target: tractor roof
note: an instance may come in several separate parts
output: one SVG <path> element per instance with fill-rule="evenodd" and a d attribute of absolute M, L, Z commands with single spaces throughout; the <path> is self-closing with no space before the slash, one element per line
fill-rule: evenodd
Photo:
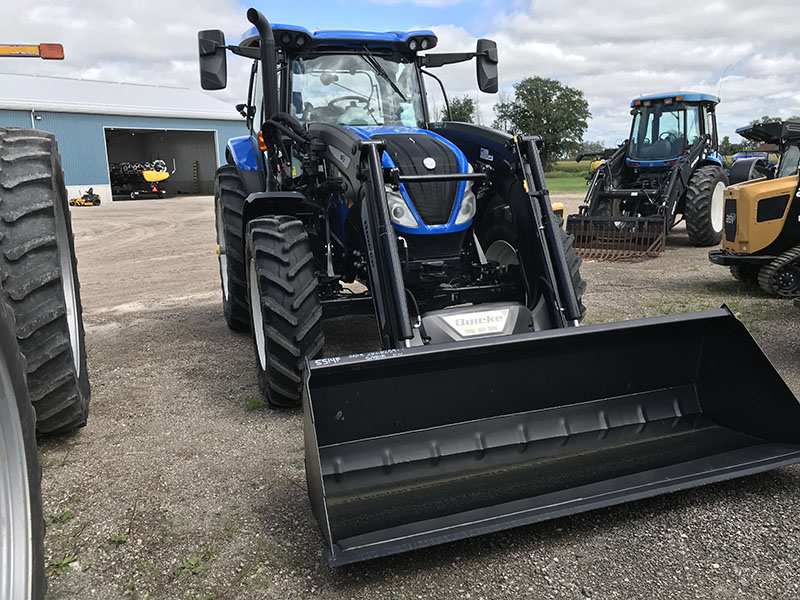
<path fill-rule="evenodd" d="M 759 123 L 736 129 L 736 133 L 747 139 L 760 142 L 779 145 L 788 142 L 795 144 L 800 140 L 800 121 L 791 119 L 781 122 Z"/>
<path fill-rule="evenodd" d="M 669 92 L 653 94 L 634 98 L 631 102 L 631 107 L 635 106 L 637 102 L 641 103 L 647 101 L 654 101 L 670 99 L 675 99 L 681 97 L 683 102 L 709 102 L 715 104 L 719 103 L 719 98 L 715 96 L 708 94 L 693 92 L 686 92 L 678 91 L 676 92 Z"/>
<path fill-rule="evenodd" d="M 366 45 L 372 48 L 386 48 L 404 51 L 430 50 L 436 46 L 438 39 L 432 31 L 427 30 L 376 32 L 352 30 L 330 30 L 326 29 L 316 30 L 312 32 L 300 26 L 281 24 L 273 24 L 272 26 L 276 47 L 280 48 L 305 49 L 316 47 L 360 47 Z M 239 45 L 253 47 L 259 45 L 259 38 L 257 30 L 253 27 L 244 33 Z M 411 47 L 412 38 L 416 40 L 416 44 Z"/>

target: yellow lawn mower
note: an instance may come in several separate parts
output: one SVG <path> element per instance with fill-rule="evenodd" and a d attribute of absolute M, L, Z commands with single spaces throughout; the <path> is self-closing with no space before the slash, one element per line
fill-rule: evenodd
<path fill-rule="evenodd" d="M 93 188 L 89 188 L 81 197 L 77 198 L 72 198 L 68 201 L 70 206 L 97 206 L 101 204 L 101 199 L 100 195 L 94 193 Z"/>

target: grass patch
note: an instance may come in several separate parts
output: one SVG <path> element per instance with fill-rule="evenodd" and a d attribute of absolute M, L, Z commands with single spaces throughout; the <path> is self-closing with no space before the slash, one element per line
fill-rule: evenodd
<path fill-rule="evenodd" d="M 73 556 L 65 556 L 67 557 L 52 559 L 46 567 L 46 576 L 51 577 L 63 575 L 72 571 L 71 563 L 73 563 L 77 558 Z"/>
<path fill-rule="evenodd" d="M 251 412 L 263 409 L 267 407 L 267 403 L 262 397 L 258 396 L 254 396 L 246 398 L 245 403 L 245 411 Z"/>
<path fill-rule="evenodd" d="M 182 562 L 177 571 L 182 574 L 191 574 L 196 575 L 204 572 L 211 567 L 211 562 L 217 559 L 217 555 L 211 555 L 206 561 L 196 556 L 191 556 Z"/>
<path fill-rule="evenodd" d="M 70 519 L 73 515 L 71 510 L 68 509 L 60 513 L 52 515 L 48 520 L 50 524 L 64 523 Z"/>
<path fill-rule="evenodd" d="M 581 176 L 559 177 L 552 177 L 547 173 L 546 178 L 547 186 L 550 192 L 568 194 L 585 194 L 587 186 L 585 178 Z"/>
<path fill-rule="evenodd" d="M 586 192 L 586 177 L 589 171 L 588 162 L 577 163 L 571 160 L 555 162 L 545 174 L 548 188 L 552 192 L 557 193 L 582 194 Z"/>

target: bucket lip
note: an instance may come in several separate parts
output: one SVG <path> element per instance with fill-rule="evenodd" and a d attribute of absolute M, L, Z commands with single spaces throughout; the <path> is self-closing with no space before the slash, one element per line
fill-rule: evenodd
<path fill-rule="evenodd" d="M 734 450 L 702 459 L 660 468 L 558 492 L 549 496 L 557 496 L 569 491 L 574 497 L 521 508 L 530 498 L 505 503 L 492 507 L 496 514 L 486 517 L 477 517 L 486 509 L 476 509 L 447 516 L 444 520 L 454 522 L 447 524 L 443 523 L 441 518 L 434 518 L 415 524 L 419 526 L 428 523 L 433 526 L 408 535 L 390 536 L 379 542 L 348 546 L 355 539 L 337 540 L 323 553 L 330 567 L 336 567 L 509 529 L 684 490 L 744 477 L 800 463 L 800 446 L 780 443 L 764 443 L 756 446 Z M 649 481 L 628 485 L 620 483 L 643 478 L 647 473 Z M 590 491 L 599 486 L 610 490 L 597 493 Z M 692 470 L 689 465 L 703 466 L 700 470 Z"/>
<path fill-rule="evenodd" d="M 307 372 L 311 375 L 321 375 L 335 371 L 344 366 L 366 368 L 402 358 L 425 357 L 433 359 L 445 354 L 473 351 L 480 348 L 489 349 L 496 346 L 512 346 L 518 344 L 526 344 L 536 340 L 544 340 L 564 338 L 583 335 L 587 333 L 603 333 L 622 330 L 631 330 L 666 325 L 673 325 L 681 323 L 731 319 L 735 322 L 739 322 L 728 307 L 724 303 L 721 308 L 687 313 L 682 313 L 622 321 L 553 329 L 535 332 L 483 338 L 415 347 L 374 351 L 341 356 L 310 360 Z"/>

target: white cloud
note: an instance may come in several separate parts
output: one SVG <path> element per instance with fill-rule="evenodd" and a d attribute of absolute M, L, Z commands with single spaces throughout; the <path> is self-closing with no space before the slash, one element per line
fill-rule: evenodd
<path fill-rule="evenodd" d="M 514 0 L 508 12 L 498 12 L 493 21 L 469 28 L 477 35 L 496 39 L 499 47 L 501 86 L 507 89 L 525 76 L 550 76 L 584 91 L 593 115 L 587 137 L 612 143 L 626 137 L 629 125 L 628 104 L 640 93 L 687 89 L 716 94 L 722 82 L 718 119 L 723 133 L 734 137 L 733 129 L 765 114 L 787 117 L 800 112 L 800 51 L 796 46 L 796 24 L 800 19 L 800 4 L 794 0 L 773 0 L 767 6 L 747 0 L 716 0 L 708 4 L 679 0 L 658 6 L 631 0 L 578 3 L 555 0 Z M 36 73 L 199 88 L 196 31 L 220 27 L 234 43 L 248 26 L 242 6 L 235 0 L 143 0 L 126 4 L 105 0 L 35 0 L 27 2 L 6 2 L 3 9 L 4 24 L 0 38 L 3 43 L 61 42 L 65 45 L 66 61 L 58 62 L 10 59 L 0 62 L 0 71 Z M 474 62 L 438 68 L 451 96 L 469 94 L 478 100 L 484 122 L 490 122 L 496 97 L 477 92 Z M 440 42 L 437 51 L 473 50 L 476 38 L 463 27 L 450 24 L 418 23 L 437 32 Z M 229 56 L 229 89 L 214 94 L 232 104 L 245 96 L 248 60 Z M 462 0 L 402 0 L 420 6 L 468 5 Z M 401 0 L 372 0 L 377 4 L 395 4 Z M 356 14 L 352 26 L 359 27 Z"/>
<path fill-rule="evenodd" d="M 721 133 L 739 141 L 733 130 L 764 114 L 786 117 L 799 114 L 800 58 L 796 45 L 796 23 L 800 18 L 800 4 L 792 0 L 771 1 L 769 8 L 744 0 L 725 0 L 702 6 L 689 0 L 676 0 L 658 8 L 637 1 L 619 0 L 613 3 L 576 4 L 554 0 L 539 0 L 516 4 L 514 10 L 499 15 L 480 35 L 497 40 L 500 59 L 501 87 L 508 87 L 526 76 L 552 77 L 584 91 L 593 116 L 586 138 L 603 139 L 609 145 L 628 136 L 630 99 L 641 94 L 675 90 L 690 90 L 722 95 L 722 101 L 717 110 Z M 461 69 L 449 74 L 446 67 L 437 72 L 448 84 L 452 96 L 467 93 L 479 97 L 484 119 L 490 119 L 496 98 L 476 93 L 474 70 Z M 439 52 L 475 46 L 464 30 L 433 26 L 440 37 Z"/>
<path fill-rule="evenodd" d="M 65 61 L 38 61 L 31 59 L 5 59 L 0 64 L 0 72 L 32 73 L 101 80 L 143 83 L 199 89 L 199 70 L 197 56 L 197 30 L 222 28 L 231 41 L 238 41 L 240 35 L 248 26 L 243 8 L 234 0 L 194 0 L 190 2 L 167 2 L 155 0 L 139 0 L 133 3 L 99 0 L 41 0 L 34 2 L 5 3 L 3 7 L 3 23 L 14 23 L 13 27 L 0 27 L 0 43 L 29 43 L 50 42 L 63 43 L 65 50 Z M 246 93 L 248 65 L 244 59 L 232 56 L 229 61 L 229 89 L 213 93 L 229 102 L 240 101 Z"/>

